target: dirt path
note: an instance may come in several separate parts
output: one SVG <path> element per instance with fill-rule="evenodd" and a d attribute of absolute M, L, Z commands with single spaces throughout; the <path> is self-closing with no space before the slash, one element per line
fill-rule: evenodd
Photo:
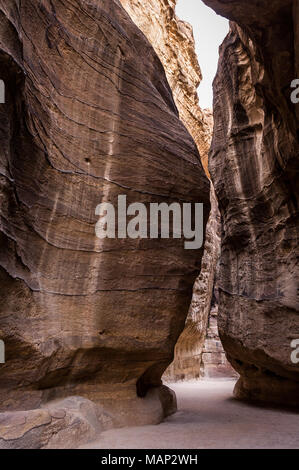
<path fill-rule="evenodd" d="M 224 381 L 218 380 L 187 383 L 171 385 L 177 394 L 179 411 L 174 415 L 158 426 L 148 426 L 107 431 L 101 435 L 101 441 L 83 447 L 94 449 L 194 449 L 225 448 L 299 448 L 299 414 L 288 411 L 261 408 L 242 403 L 232 399 L 233 381 Z"/>

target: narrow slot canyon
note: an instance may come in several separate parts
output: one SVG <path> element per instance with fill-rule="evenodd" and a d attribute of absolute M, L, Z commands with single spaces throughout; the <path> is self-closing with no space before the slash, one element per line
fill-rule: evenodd
<path fill-rule="evenodd" d="M 0 1 L 0 80 L 5 86 L 5 97 L 0 103 L 0 216 L 0 449 L 299 449 L 299 398 L 298 199 L 299 118 L 299 0 L 249 1 L 201 0 L 197 11 L 220 15 L 214 27 L 223 28 L 216 75 L 213 84 L 213 104 L 204 104 L 198 33 L 179 13 L 189 6 L 192 20 L 193 0 L 41 0 L 37 7 L 33 0 Z M 151 220 L 156 209 L 156 225 Z"/>

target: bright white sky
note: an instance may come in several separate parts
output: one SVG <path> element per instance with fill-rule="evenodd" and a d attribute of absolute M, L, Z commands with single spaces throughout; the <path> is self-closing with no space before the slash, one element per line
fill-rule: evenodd
<path fill-rule="evenodd" d="M 200 0 L 178 0 L 176 11 L 177 16 L 181 19 L 188 22 L 193 26 L 196 45 L 196 50 L 203 76 L 203 80 L 200 85 L 198 90 L 200 107 L 204 108 L 212 108 L 213 98 L 212 83 L 216 74 L 219 55 L 218 49 L 229 30 L 229 22 L 224 18 L 216 14 L 212 9 L 208 7 Z"/>

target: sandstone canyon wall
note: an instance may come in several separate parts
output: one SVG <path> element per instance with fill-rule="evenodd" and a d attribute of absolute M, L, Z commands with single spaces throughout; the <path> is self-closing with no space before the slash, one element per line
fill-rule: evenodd
<path fill-rule="evenodd" d="M 171 392 L 161 386 L 161 376 L 173 357 L 174 346 L 184 326 L 195 279 L 200 270 L 203 251 L 184 250 L 183 240 L 98 240 L 95 235 L 95 208 L 102 201 L 116 204 L 119 193 L 127 196 L 128 202 L 205 202 L 205 224 L 209 215 L 209 182 L 205 176 L 195 142 L 206 159 L 207 146 L 206 121 L 193 93 L 201 73 L 191 52 L 192 36 L 189 26 L 174 18 L 175 1 L 149 2 L 154 10 L 164 5 L 172 26 L 166 30 L 176 39 L 168 52 L 155 50 L 116 0 L 44 0 L 0 1 L 0 78 L 6 82 L 6 103 L 0 105 L 1 214 L 0 283 L 0 338 L 6 342 L 6 364 L 0 364 L 0 448 L 72 446 L 90 439 L 106 427 L 157 422 L 176 407 Z M 298 162 L 299 110 L 290 100 L 290 82 L 299 75 L 299 50 L 298 1 L 230 1 L 204 0 L 210 6 L 235 22 L 222 48 L 215 88 L 215 128 L 210 159 L 210 168 L 223 222 L 219 280 L 219 322 L 221 337 L 228 357 L 241 376 L 235 391 L 238 397 L 280 403 L 298 405 L 299 367 L 291 362 L 291 340 L 299 338 L 297 278 L 298 202 Z M 173 51 L 179 37 L 190 69 L 185 78 Z M 203 325 L 192 336 L 203 343 L 204 322 L 197 316 L 192 326 Z M 203 305 L 202 286 L 197 284 L 198 294 L 198 305 Z M 212 295 L 214 277 L 207 292 Z M 165 20 L 154 15 L 158 25 Z"/>
<path fill-rule="evenodd" d="M 164 67 L 167 79 L 172 91 L 175 102 L 178 109 L 180 118 L 192 136 L 199 150 L 204 168 L 208 174 L 208 156 L 212 135 L 212 128 L 211 115 L 208 110 L 202 110 L 198 101 L 197 89 L 202 79 L 201 71 L 196 53 L 192 27 L 186 22 L 182 21 L 176 16 L 175 11 L 177 0 L 149 0 L 145 1 L 139 0 L 120 0 L 120 1 L 135 23 L 145 35 L 157 53 Z"/>
<path fill-rule="evenodd" d="M 136 24 L 145 35 L 156 51 L 164 67 L 179 113 L 180 118 L 192 136 L 198 148 L 205 171 L 208 176 L 208 157 L 213 131 L 213 117 L 211 111 L 201 109 L 198 99 L 197 89 L 202 79 L 202 75 L 196 54 L 192 26 L 176 17 L 175 11 L 177 0 L 150 0 L 146 2 L 139 0 L 121 0 L 122 4 Z M 220 252 L 220 220 L 217 202 L 212 188 L 211 199 L 212 211 L 208 222 L 201 273 L 194 286 L 193 297 L 186 323 L 185 328 L 176 345 L 174 361 L 164 375 L 164 379 L 169 382 L 184 379 L 192 379 L 200 377 L 202 351 L 205 341 L 215 277 L 216 266 Z M 207 344 L 213 348 L 217 348 L 217 353 L 212 355 L 206 355 L 216 368 L 220 358 L 227 366 L 227 370 L 231 370 L 226 360 L 218 335 L 212 336 Z M 217 355 L 217 361 L 213 362 Z"/>
<path fill-rule="evenodd" d="M 237 378 L 238 376 L 237 372 L 233 369 L 227 358 L 219 336 L 218 321 L 219 299 L 218 279 L 219 267 L 219 259 L 218 259 L 215 276 L 214 286 L 208 318 L 205 339 L 202 350 L 200 365 L 200 377 L 208 379 L 229 378 Z"/>
<path fill-rule="evenodd" d="M 214 133 L 210 158 L 210 170 L 215 188 L 223 223 L 219 286 L 220 292 L 219 315 L 219 327 L 225 350 L 232 364 L 241 375 L 235 390 L 236 397 L 299 406 L 299 366 L 291 361 L 291 341 L 299 338 L 298 285 L 298 185 L 299 130 L 298 107 L 290 101 L 291 82 L 299 77 L 298 62 L 299 47 L 298 40 L 298 1 L 277 0 L 273 1 L 236 1 L 204 0 L 206 4 L 233 21 L 230 33 L 221 48 L 219 67 L 214 86 Z"/>
<path fill-rule="evenodd" d="M 164 374 L 164 378 L 167 382 L 197 379 L 204 375 L 202 359 L 208 329 L 212 298 L 214 288 L 217 262 L 220 254 L 220 220 L 217 202 L 215 196 L 213 189 L 211 189 L 211 211 L 209 220 L 207 225 L 205 245 L 201 272 L 194 285 L 192 301 L 190 305 L 185 327 L 175 347 L 175 359 Z M 219 338 L 216 334 L 211 340 L 209 344 L 216 342 L 221 344 Z M 214 362 L 215 355 L 209 358 Z"/>
<path fill-rule="evenodd" d="M 62 434 L 64 428 L 79 421 L 76 438 L 89 438 L 97 429 L 98 422 L 115 426 L 158 422 L 172 405 L 167 389 L 161 387 L 161 375 L 172 359 L 174 346 L 183 328 L 190 303 L 194 281 L 200 270 L 202 251 L 184 250 L 184 240 L 112 239 L 99 240 L 95 235 L 95 208 L 101 202 L 112 202 L 116 208 L 119 194 L 126 195 L 128 203 L 204 202 L 204 225 L 209 217 L 209 182 L 204 173 L 197 148 L 180 119 L 161 62 L 150 44 L 116 0 L 88 1 L 29 0 L 8 2 L 0 0 L 0 53 L 1 77 L 7 85 L 6 103 L 0 106 L 1 207 L 0 292 L 0 336 L 6 344 L 6 363 L 0 369 L 0 447 L 50 447 L 53 439 L 75 445 Z"/>

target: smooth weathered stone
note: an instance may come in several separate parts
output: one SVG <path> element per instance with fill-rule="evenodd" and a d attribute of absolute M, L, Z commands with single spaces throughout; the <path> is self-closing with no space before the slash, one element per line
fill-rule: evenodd
<path fill-rule="evenodd" d="M 172 91 L 175 103 L 178 109 L 180 118 L 192 136 L 198 148 L 205 171 L 208 175 L 208 158 L 213 128 L 213 118 L 210 110 L 201 108 L 198 97 L 197 89 L 202 79 L 202 75 L 196 52 L 192 26 L 178 17 L 175 11 L 178 0 L 119 0 L 136 24 L 146 36 L 158 55 L 164 67 L 167 79 Z"/>
<path fill-rule="evenodd" d="M 139 0 L 121 0 L 122 4 L 136 24 L 142 31 L 153 46 L 163 64 L 179 113 L 180 118 L 194 139 L 200 154 L 203 166 L 208 176 L 208 158 L 213 130 L 213 117 L 211 110 L 202 110 L 199 103 L 197 89 L 202 79 L 202 75 L 196 54 L 194 38 L 191 25 L 179 19 L 175 12 L 177 0 L 150 0 L 146 2 Z M 220 219 L 217 203 L 213 189 L 211 187 L 211 204 L 212 208 L 206 231 L 206 239 L 200 275 L 195 282 L 192 301 L 184 330 L 176 344 L 174 360 L 164 375 L 164 379 L 169 382 L 187 378 L 192 379 L 200 377 L 201 356 L 205 339 L 215 278 L 216 265 L 220 252 Z"/>
<path fill-rule="evenodd" d="M 118 194 L 126 194 L 128 203 L 175 202 L 204 202 L 204 226 L 209 216 L 209 182 L 204 173 L 196 146 L 180 120 L 161 62 L 150 44 L 116 0 L 86 1 L 29 0 L 5 2 L 1 0 L 0 56 L 1 74 L 7 85 L 7 103 L 0 107 L 1 206 L 0 295 L 0 336 L 6 344 L 6 363 L 0 366 L 0 411 L 32 411 L 51 401 L 72 396 L 81 396 L 102 406 L 121 425 L 132 422 L 137 416 L 141 424 L 159 422 L 164 414 L 159 389 L 162 374 L 172 359 L 174 346 L 183 328 L 190 303 L 194 281 L 200 270 L 203 250 L 184 250 L 184 239 L 134 240 L 130 239 L 100 240 L 95 236 L 96 205 L 107 200 L 116 206 Z"/>

